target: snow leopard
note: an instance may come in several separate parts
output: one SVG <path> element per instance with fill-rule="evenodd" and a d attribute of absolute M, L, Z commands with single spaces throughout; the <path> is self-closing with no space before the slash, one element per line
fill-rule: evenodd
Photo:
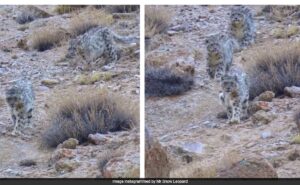
<path fill-rule="evenodd" d="M 230 19 L 229 31 L 232 37 L 234 38 L 238 41 L 240 49 L 242 49 L 254 43 L 256 35 L 256 30 L 254 22 L 252 13 L 250 9 L 244 6 L 235 6 L 231 8 Z"/>
<path fill-rule="evenodd" d="M 127 43 L 137 42 L 138 38 L 130 36 L 120 36 L 112 32 L 108 27 L 96 27 L 91 29 L 87 32 L 70 41 L 68 51 L 66 58 L 73 58 L 77 54 L 84 58 L 89 65 L 94 62 L 97 63 L 100 57 L 105 57 L 105 64 L 112 62 L 115 62 L 119 60 L 121 56 L 121 52 L 120 48 L 118 48 L 114 42 L 115 41 L 129 44 Z"/>
<path fill-rule="evenodd" d="M 206 69 L 208 74 L 211 79 L 216 79 L 220 82 L 221 77 L 227 72 L 232 64 L 233 57 L 233 53 L 236 49 L 237 45 L 236 41 L 226 34 L 213 34 L 206 39 L 205 42 L 207 50 L 207 64 Z"/>
<path fill-rule="evenodd" d="M 227 112 L 228 122 L 226 123 L 240 123 L 241 118 L 242 119 L 247 118 L 248 114 L 248 110 L 249 90 L 249 85 L 248 78 L 245 72 L 241 69 L 237 67 L 232 67 L 221 79 L 221 85 L 222 91 L 219 95 L 219 97 L 222 103 L 226 108 Z"/>
<path fill-rule="evenodd" d="M 21 134 L 22 134 L 21 130 L 26 127 L 32 127 L 31 118 L 32 120 L 32 113 L 34 109 L 34 105 L 35 95 L 33 89 L 32 83 L 28 80 L 23 78 L 15 81 L 13 83 L 11 87 L 7 89 L 5 93 L 6 97 L 6 101 L 8 105 L 10 108 L 11 116 L 13 123 L 13 129 L 12 134 L 15 135 L 16 133 Z"/>

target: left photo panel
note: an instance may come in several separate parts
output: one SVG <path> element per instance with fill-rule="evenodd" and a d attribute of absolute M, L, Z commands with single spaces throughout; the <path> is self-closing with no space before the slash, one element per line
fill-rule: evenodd
<path fill-rule="evenodd" d="M 140 178 L 140 132 L 139 108 L 140 82 L 140 5 L 134 5 L 15 5 L 0 5 L 0 16 L 1 20 L 0 33 L 0 178 Z"/>

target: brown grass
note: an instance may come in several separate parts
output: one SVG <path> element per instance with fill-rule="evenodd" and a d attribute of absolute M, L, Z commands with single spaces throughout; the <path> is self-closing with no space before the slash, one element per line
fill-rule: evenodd
<path fill-rule="evenodd" d="M 56 147 L 56 146 L 69 138 L 76 138 L 81 143 L 86 141 L 89 134 L 113 132 L 124 130 L 128 130 L 139 126 L 139 109 L 138 105 L 128 101 L 122 97 L 107 91 L 108 90 L 100 90 L 90 89 L 78 92 L 74 89 L 70 89 L 63 93 L 60 93 L 51 101 L 49 119 L 49 125 L 42 137 L 42 145 L 48 147 Z"/>
<path fill-rule="evenodd" d="M 63 14 L 68 13 L 79 10 L 80 9 L 86 7 L 86 5 L 57 5 L 54 11 L 59 14 Z"/>
<path fill-rule="evenodd" d="M 194 162 L 183 167 L 171 171 L 170 176 L 172 178 L 214 178 L 217 176 L 216 169 L 217 169 L 216 164 L 206 160 L 199 162 Z"/>
<path fill-rule="evenodd" d="M 293 43 L 287 42 L 282 42 L 275 46 L 273 43 L 266 43 L 262 46 L 254 49 L 249 56 L 249 60 L 246 64 L 246 70 L 249 76 L 250 88 L 250 99 L 254 98 L 260 94 L 265 91 L 273 91 L 277 97 L 284 93 L 284 88 L 292 86 L 300 86 L 300 44 L 297 42 Z"/>
<path fill-rule="evenodd" d="M 145 9 L 145 36 L 150 37 L 155 36 L 153 35 L 162 33 L 169 27 L 172 16 L 172 14 L 171 10 L 166 7 L 160 6 L 146 6 Z"/>
<path fill-rule="evenodd" d="M 282 5 L 265 5 L 262 11 L 267 15 L 267 17 L 276 21 L 278 21 L 280 22 L 287 18 L 291 17 L 292 16 L 300 10 L 300 6 Z"/>
<path fill-rule="evenodd" d="M 72 36 L 77 36 L 83 34 L 92 28 L 96 27 L 100 25 L 102 26 L 106 26 L 111 25 L 114 21 L 112 14 L 109 13 L 103 10 L 99 10 L 91 8 L 79 15 L 74 17 L 71 21 L 70 24 L 70 32 Z"/>
<path fill-rule="evenodd" d="M 56 46 L 60 44 L 60 42 L 66 38 L 67 37 L 67 33 L 63 30 L 55 27 L 53 26 L 50 26 L 43 28 L 36 31 L 30 36 L 30 41 L 29 45 L 34 49 L 38 50 L 39 51 L 43 51 L 51 49 Z"/>

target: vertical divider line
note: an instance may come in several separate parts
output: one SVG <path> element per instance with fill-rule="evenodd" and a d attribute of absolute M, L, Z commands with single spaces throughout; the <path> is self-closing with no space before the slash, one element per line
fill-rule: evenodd
<path fill-rule="evenodd" d="M 145 26 L 145 16 L 144 18 L 145 12 L 145 7 L 143 1 L 141 1 L 140 6 L 140 178 L 145 178 L 145 92 L 145 64 L 145 42 L 144 44 L 145 39 L 143 38 L 145 38 L 144 34 L 145 34 L 144 30 Z"/>

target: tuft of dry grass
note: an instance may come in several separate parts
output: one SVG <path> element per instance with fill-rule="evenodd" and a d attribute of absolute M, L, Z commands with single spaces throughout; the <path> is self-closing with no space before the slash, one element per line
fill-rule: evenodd
<path fill-rule="evenodd" d="M 94 84 L 94 83 L 99 81 L 101 80 L 105 81 L 109 81 L 114 77 L 117 75 L 110 72 L 94 72 L 94 73 L 87 75 L 82 74 L 76 77 L 75 76 L 75 81 L 81 85 L 85 85 Z"/>
<path fill-rule="evenodd" d="M 51 49 L 55 46 L 59 45 L 59 43 L 67 37 L 67 33 L 63 30 L 58 28 L 52 27 L 45 27 L 47 28 L 43 28 L 36 31 L 31 35 L 29 40 L 30 40 L 29 44 L 32 48 L 37 50 L 39 51 L 43 51 Z"/>
<path fill-rule="evenodd" d="M 300 11 L 300 7 L 299 5 L 295 6 L 289 5 L 267 5 L 263 7 L 262 12 L 266 14 L 268 18 L 269 18 L 276 21 L 280 22 L 287 18 L 288 18 L 292 16 L 298 12 Z"/>
<path fill-rule="evenodd" d="M 92 28 L 96 27 L 100 25 L 105 26 L 111 25 L 114 21 L 112 14 L 106 12 L 106 11 L 94 9 L 89 9 L 89 10 L 73 18 L 70 23 L 70 32 L 73 37 L 83 34 Z"/>
<path fill-rule="evenodd" d="M 171 10 L 166 7 L 160 6 L 146 6 L 145 9 L 145 36 L 150 38 L 155 35 L 158 34 L 162 33 L 169 27 L 171 19 L 173 14 L 172 14 Z"/>
<path fill-rule="evenodd" d="M 272 43 L 266 43 L 262 46 L 254 49 L 249 56 L 250 61 L 246 62 L 246 70 L 248 74 L 249 78 L 250 88 L 250 99 L 254 98 L 263 92 L 268 91 L 273 91 L 276 96 L 283 95 L 285 87 L 296 86 L 300 86 L 300 43 L 281 42 L 277 46 Z"/>
<path fill-rule="evenodd" d="M 74 89 L 70 89 L 65 92 L 57 94 L 52 101 L 52 105 L 50 105 L 49 116 L 49 125 L 42 137 L 42 146 L 49 147 L 56 147 L 57 145 L 70 138 L 76 138 L 81 143 L 87 141 L 89 134 L 113 132 L 132 129 L 139 126 L 139 109 L 138 105 L 132 103 L 122 97 L 105 90 L 101 90 L 89 89 L 78 92 Z"/>
<path fill-rule="evenodd" d="M 138 5 L 108 5 L 110 6 L 105 6 L 105 8 L 108 12 L 115 13 L 127 13 L 136 11 L 140 9 L 140 6 Z"/>
<path fill-rule="evenodd" d="M 57 5 L 54 11 L 59 14 L 63 14 L 68 13 L 79 10 L 80 9 L 86 7 L 86 5 Z"/>

